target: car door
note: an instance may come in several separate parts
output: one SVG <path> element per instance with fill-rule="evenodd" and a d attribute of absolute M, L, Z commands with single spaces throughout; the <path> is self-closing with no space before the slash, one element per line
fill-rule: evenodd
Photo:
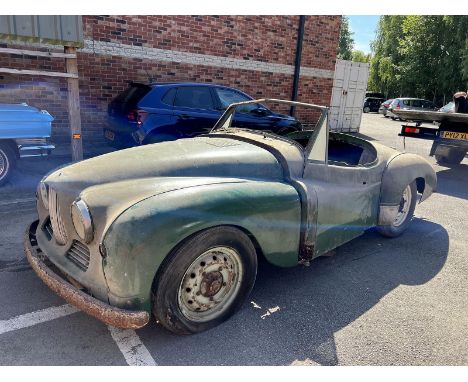
<path fill-rule="evenodd" d="M 430 101 L 425 100 L 423 101 L 422 102 L 422 110 L 430 111 L 437 110 L 437 108 L 434 103 Z"/>
<path fill-rule="evenodd" d="M 410 105 L 412 110 L 423 110 L 423 107 L 422 100 L 418 99 L 413 99 L 412 101 L 411 99 Z"/>
<path fill-rule="evenodd" d="M 307 220 L 315 221 L 315 225 L 311 225 L 307 234 L 309 238 L 315 237 L 314 257 L 321 255 L 347 242 L 360 235 L 368 228 L 376 224 L 381 178 L 381 169 L 376 166 L 346 166 L 328 163 L 328 127 L 324 124 L 316 135 L 314 143 L 306 161 L 303 176 L 303 182 L 306 187 L 309 198 L 316 199 L 310 203 L 315 206 L 308 213 L 314 215 Z"/>
<path fill-rule="evenodd" d="M 250 128 L 262 130 L 270 130 L 272 126 L 272 120 L 268 117 L 273 113 L 262 105 L 254 104 L 250 104 L 244 106 L 238 107 L 234 116 L 232 125 L 235 127 L 246 128 Z M 224 111 L 231 103 L 243 102 L 251 100 L 251 98 L 235 90 L 219 87 L 214 87 L 213 89 L 219 103 L 219 108 Z"/>
<path fill-rule="evenodd" d="M 191 137 L 209 132 L 221 115 L 220 111 L 216 109 L 212 94 L 209 86 L 179 86 L 175 95 L 173 113 L 176 119 L 175 128 L 181 137 Z"/>

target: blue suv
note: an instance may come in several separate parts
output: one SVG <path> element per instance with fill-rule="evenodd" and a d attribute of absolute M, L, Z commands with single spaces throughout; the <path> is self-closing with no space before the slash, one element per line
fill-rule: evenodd
<path fill-rule="evenodd" d="M 227 107 L 232 103 L 252 100 L 250 96 L 236 89 L 211 84 L 189 83 L 157 83 L 148 85 L 139 83 L 131 83 L 129 87 L 110 102 L 108 109 L 108 122 L 104 132 L 104 136 L 109 144 L 117 148 L 123 148 L 138 145 L 173 140 L 195 136 L 209 132 Z M 239 108 L 234 119 L 234 126 L 268 131 L 282 135 L 295 131 L 302 130 L 300 122 L 291 116 L 275 113 L 259 103 Z"/>

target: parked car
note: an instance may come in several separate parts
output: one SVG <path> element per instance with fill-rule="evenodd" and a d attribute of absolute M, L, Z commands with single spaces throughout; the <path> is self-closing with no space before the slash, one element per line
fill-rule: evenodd
<path fill-rule="evenodd" d="M 388 117 L 387 112 L 387 111 L 389 107 L 393 101 L 393 99 L 388 99 L 381 104 L 379 108 L 379 113 L 384 115 L 384 117 Z"/>
<path fill-rule="evenodd" d="M 112 100 L 108 108 L 108 123 L 104 131 L 104 135 L 108 143 L 117 148 L 123 148 L 143 144 L 174 140 L 181 138 L 193 137 L 210 131 L 223 112 L 231 103 L 247 101 L 253 99 L 239 90 L 212 84 L 188 83 L 158 83 L 147 85 L 136 83 L 132 83 L 129 88 Z M 290 116 L 275 113 L 262 105 L 255 104 L 242 107 L 235 116 L 236 122 L 239 126 L 250 126 L 259 129 L 276 133 L 281 133 L 300 130 L 301 126 L 298 120 Z"/>
<path fill-rule="evenodd" d="M 330 132 L 327 120 L 328 108 L 294 102 L 263 99 L 247 103 L 251 106 L 272 102 L 310 108 L 322 114 L 315 130 L 305 130 L 281 136 L 243 127 L 232 116 L 246 104 L 231 104 L 209 134 L 204 136 L 137 147 L 92 158 L 55 171 L 40 181 L 37 192 L 38 221 L 31 224 L 24 241 L 26 255 L 33 269 L 46 284 L 71 304 L 110 325 L 126 328 L 138 328 L 148 324 L 152 312 L 161 325 L 178 334 L 196 333 L 216 326 L 240 308 L 254 285 L 259 255 L 280 268 L 305 264 L 364 233 L 366 229 L 375 226 L 383 236 L 395 237 L 403 233 L 410 224 L 417 202 L 428 198 L 436 186 L 436 175 L 431 165 L 418 155 L 398 152 L 375 142 L 351 135 Z"/>
<path fill-rule="evenodd" d="M 25 103 L 20 104 L 0 104 L 0 186 L 6 183 L 18 159 L 25 157 L 41 156 L 48 155 L 56 147 L 48 141 L 51 135 L 51 123 L 54 119 L 46 110 L 40 110 Z"/>
<path fill-rule="evenodd" d="M 392 112 L 394 110 L 411 110 L 420 111 L 418 110 L 425 111 L 434 111 L 438 109 L 434 103 L 430 101 L 418 98 L 397 98 L 392 101 L 387 111 L 387 115 L 393 120 L 399 119 L 402 120 L 399 116 Z"/>
<path fill-rule="evenodd" d="M 380 106 L 384 100 L 383 98 L 368 97 L 364 99 L 363 110 L 364 113 L 373 112 L 378 112 Z"/>

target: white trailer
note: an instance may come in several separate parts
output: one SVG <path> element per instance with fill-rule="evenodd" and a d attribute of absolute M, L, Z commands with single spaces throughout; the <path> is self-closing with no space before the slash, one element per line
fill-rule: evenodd
<path fill-rule="evenodd" d="M 335 69 L 334 79 L 330 104 L 329 119 L 330 130 L 344 132 L 359 132 L 364 100 L 367 87 L 370 65 L 366 63 L 355 62 L 337 59 Z"/>

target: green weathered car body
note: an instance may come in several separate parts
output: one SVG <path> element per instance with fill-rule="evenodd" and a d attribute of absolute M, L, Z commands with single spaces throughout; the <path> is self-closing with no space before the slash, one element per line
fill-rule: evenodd
<path fill-rule="evenodd" d="M 409 154 L 403 154 L 379 144 L 344 134 L 330 134 L 326 120 L 327 108 L 321 108 L 323 124 L 312 131 L 303 131 L 286 138 L 259 132 L 224 127 L 226 117 L 222 118 L 213 132 L 205 136 L 138 147 L 111 153 L 70 165 L 53 172 L 42 181 L 54 193 L 56 205 L 45 207 L 40 196 L 37 202 L 39 221 L 33 233 L 42 257 L 47 259 L 57 268 L 96 299 L 110 306 L 126 310 L 151 312 L 152 286 L 162 264 L 172 251 L 193 235 L 210 227 L 227 226 L 237 227 L 249 236 L 259 256 L 280 267 L 290 267 L 313 259 L 360 235 L 368 228 L 394 220 L 403 189 L 415 179 L 423 200 L 431 194 L 437 183 L 433 168 L 422 158 Z M 75 230 L 70 211 L 72 203 L 79 198 L 85 202 L 92 218 L 93 238 L 89 243 L 83 243 Z M 330 158 L 331 147 L 339 148 L 345 145 L 363 150 L 356 164 L 344 161 Z M 89 248 L 89 264 L 83 271 L 68 255 L 75 241 Z M 50 231 L 51 213 L 59 215 L 67 243 L 59 244 Z"/>

